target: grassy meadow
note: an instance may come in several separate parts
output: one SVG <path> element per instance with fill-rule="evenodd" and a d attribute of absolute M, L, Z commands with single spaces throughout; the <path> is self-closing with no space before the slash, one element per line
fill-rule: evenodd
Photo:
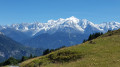
<path fill-rule="evenodd" d="M 53 52 L 44 56 L 42 56 L 35 58 L 25 61 L 20 64 L 20 67 L 120 67 L 120 28 L 119 30 L 111 31 L 97 38 L 90 41 L 88 41 L 79 45 L 77 45 L 69 47 L 63 48 L 59 50 Z"/>

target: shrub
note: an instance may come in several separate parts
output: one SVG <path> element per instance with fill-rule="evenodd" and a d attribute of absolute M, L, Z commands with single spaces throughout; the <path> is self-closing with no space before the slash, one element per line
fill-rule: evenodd
<path fill-rule="evenodd" d="M 2 64 L 4 65 L 14 65 L 18 64 L 18 60 L 14 59 L 16 58 L 11 57 Z"/>
<path fill-rule="evenodd" d="M 77 60 L 75 59 L 81 58 L 81 57 L 80 53 L 71 51 L 69 50 L 65 50 L 67 51 L 61 51 L 57 53 L 51 54 L 47 57 L 54 63 L 57 62 L 68 62 L 72 60 Z"/>

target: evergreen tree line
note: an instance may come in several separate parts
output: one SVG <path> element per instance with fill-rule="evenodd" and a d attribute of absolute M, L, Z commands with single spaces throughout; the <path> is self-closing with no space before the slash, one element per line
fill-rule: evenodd
<path fill-rule="evenodd" d="M 99 32 L 97 33 L 90 34 L 87 40 L 83 40 L 83 43 L 87 41 L 93 40 L 94 39 L 102 35 L 104 34 L 100 32 Z"/>
<path fill-rule="evenodd" d="M 48 49 L 44 50 L 43 55 L 46 55 L 54 51 L 58 50 L 62 48 L 65 48 L 67 46 L 62 46 L 62 47 L 55 49 Z"/>
<path fill-rule="evenodd" d="M 10 58 L 1 63 L 0 62 L 0 66 L 11 65 L 17 65 L 17 64 L 29 59 L 36 57 L 38 56 L 32 56 L 32 55 L 31 53 L 29 57 L 25 56 L 21 56 L 23 57 L 20 59 L 15 59 L 14 57 L 10 57 Z"/>

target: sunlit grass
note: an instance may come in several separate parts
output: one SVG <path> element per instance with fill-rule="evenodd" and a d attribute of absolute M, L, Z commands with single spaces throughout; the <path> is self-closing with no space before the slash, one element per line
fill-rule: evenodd
<path fill-rule="evenodd" d="M 101 36 L 96 39 L 95 39 L 91 41 L 95 43 L 91 43 L 88 41 L 80 45 L 73 46 L 61 49 L 57 51 L 51 53 L 45 56 L 42 56 L 37 58 L 31 59 L 26 61 L 21 64 L 21 67 L 34 67 L 36 64 L 36 67 L 40 65 L 42 67 L 119 67 L 120 65 L 120 31 L 113 31 L 115 32 L 110 32 Z M 64 61 L 64 57 L 70 58 L 72 60 L 66 61 L 68 62 Z M 67 55 L 61 54 L 63 55 L 57 55 L 60 53 L 65 53 L 65 52 L 69 53 Z M 50 57 L 52 57 L 52 59 L 51 59 L 48 57 L 51 55 L 54 55 Z M 74 57 L 72 55 L 76 55 Z M 73 58 L 71 58 L 69 57 L 73 57 Z M 56 60 L 53 60 L 54 59 Z"/>

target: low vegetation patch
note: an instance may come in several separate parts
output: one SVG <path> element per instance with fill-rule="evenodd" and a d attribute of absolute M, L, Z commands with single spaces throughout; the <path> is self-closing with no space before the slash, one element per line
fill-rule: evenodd
<path fill-rule="evenodd" d="M 52 53 L 49 55 L 48 56 L 49 59 L 54 63 L 59 62 L 60 63 L 72 61 L 78 59 L 82 57 L 82 55 L 80 55 L 80 53 L 74 51 L 66 50 L 64 51 L 60 51 L 56 53 Z"/>
<path fill-rule="evenodd" d="M 64 49 L 66 50 L 60 50 L 56 51 L 44 56 L 42 56 L 38 59 L 34 59 L 36 60 L 30 62 L 30 63 L 25 65 L 21 65 L 21 67 L 35 67 L 43 65 L 46 65 L 52 63 L 62 63 L 67 62 L 74 61 L 83 57 L 80 52 L 70 50 Z"/>

